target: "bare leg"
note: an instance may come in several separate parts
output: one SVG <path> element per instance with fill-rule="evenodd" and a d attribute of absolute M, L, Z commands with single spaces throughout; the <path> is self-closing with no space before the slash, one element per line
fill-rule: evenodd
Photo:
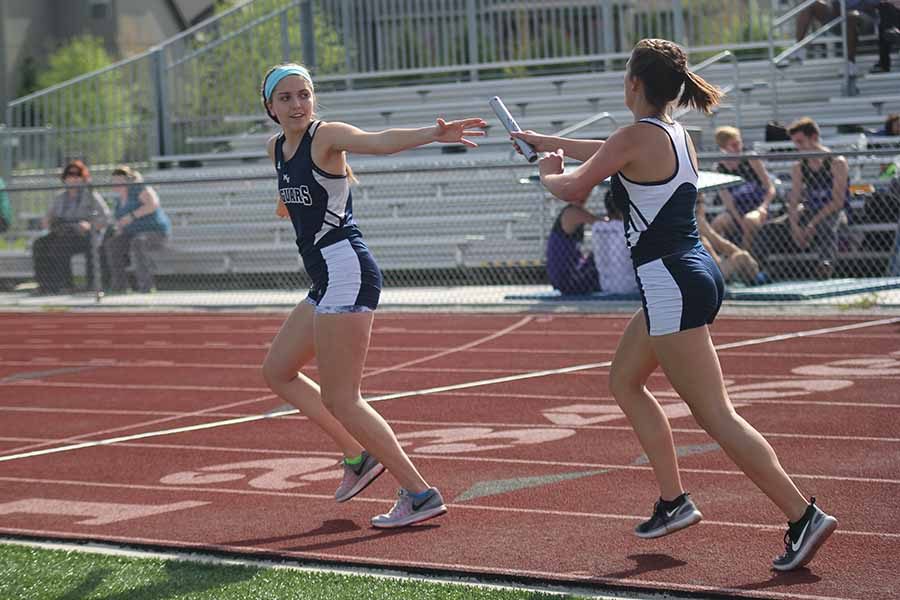
<path fill-rule="evenodd" d="M 345 456 L 351 458 L 359 455 L 363 448 L 323 404 L 319 387 L 313 380 L 298 372 L 301 367 L 309 362 L 315 357 L 314 335 L 314 307 L 304 301 L 296 307 L 282 326 L 272 343 L 263 365 L 263 375 L 270 388 L 283 399 L 298 409 L 334 440 Z"/>
<path fill-rule="evenodd" d="M 726 391 L 718 358 L 707 327 L 703 326 L 669 335 L 651 338 L 651 344 L 665 373 L 675 389 L 689 406 L 699 425 L 710 434 L 744 473 L 783 511 L 790 521 L 799 521 L 807 507 L 807 501 L 783 469 L 770 445 L 761 434 L 735 412 Z"/>
<path fill-rule="evenodd" d="M 733 215 L 728 212 L 722 212 L 714 218 L 711 224 L 712 228 L 723 237 L 729 237 L 733 232 L 737 230 L 738 226 Z"/>
<path fill-rule="evenodd" d="M 610 372 L 609 387 L 617 402 L 629 420 L 654 471 L 663 500 L 672 500 L 683 493 L 671 429 L 667 418 L 659 404 L 645 386 L 646 381 L 659 364 L 651 346 L 643 311 L 639 311 L 632 318 L 619 342 Z"/>
<path fill-rule="evenodd" d="M 402 487 L 413 493 L 423 492 L 429 487 L 401 447 L 393 431 L 383 418 L 360 396 L 360 382 L 368 348 L 374 312 L 363 313 L 317 314 L 315 318 L 315 341 L 318 360 L 323 402 L 354 437 L 393 474 Z"/>
<path fill-rule="evenodd" d="M 743 222 L 741 245 L 747 252 L 751 251 L 754 237 L 765 221 L 761 214 L 758 210 L 754 210 L 747 213 Z"/>
<path fill-rule="evenodd" d="M 798 14 L 796 20 L 796 41 L 799 41 L 806 36 L 810 25 L 813 19 L 820 23 L 824 23 L 831 18 L 831 8 L 826 2 L 821 0 L 809 6 Z"/>

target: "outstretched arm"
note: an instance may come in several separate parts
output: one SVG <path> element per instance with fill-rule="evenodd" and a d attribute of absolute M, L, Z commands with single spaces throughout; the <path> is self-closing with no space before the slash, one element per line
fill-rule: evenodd
<path fill-rule="evenodd" d="M 477 144 L 467 138 L 485 135 L 482 129 L 486 124 L 481 118 L 472 118 L 453 121 L 448 121 L 438 118 L 434 126 L 415 129 L 390 129 L 379 132 L 367 132 L 349 124 L 338 122 L 323 123 L 316 133 L 317 142 L 327 145 L 330 152 L 348 151 L 352 153 L 378 155 L 389 155 L 433 142 L 450 143 L 461 143 L 470 147 L 477 147 Z"/>
<path fill-rule="evenodd" d="M 552 152 L 558 149 L 562 149 L 565 155 L 582 162 L 586 161 L 597 152 L 604 143 L 604 140 L 586 140 L 566 138 L 539 134 L 529 130 L 529 131 L 510 133 L 511 137 L 522 139 L 527 142 L 538 152 Z M 513 146 L 518 152 L 518 147 Z"/>

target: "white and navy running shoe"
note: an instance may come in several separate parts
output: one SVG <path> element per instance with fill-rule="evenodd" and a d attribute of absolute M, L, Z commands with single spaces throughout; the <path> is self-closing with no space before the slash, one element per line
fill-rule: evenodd
<path fill-rule="evenodd" d="M 346 502 L 362 491 L 380 475 L 384 472 L 385 468 L 379 461 L 370 455 L 364 450 L 362 453 L 362 461 L 357 465 L 351 465 L 344 461 L 344 473 L 342 481 L 335 493 L 335 498 L 337 502 Z"/>
<path fill-rule="evenodd" d="M 447 509 L 440 493 L 436 488 L 429 488 L 426 495 L 422 498 L 417 499 L 405 489 L 401 488 L 398 493 L 398 499 L 392 509 L 388 513 L 375 516 L 371 521 L 373 527 L 380 528 L 396 528 L 416 524 L 437 517 L 446 513 Z"/>
<path fill-rule="evenodd" d="M 655 503 L 653 513 L 650 519 L 641 523 L 635 527 L 635 534 L 639 537 L 647 539 L 662 537 L 700 522 L 703 517 L 701 513 L 690 498 L 689 493 L 685 492 L 672 501 L 667 502 L 660 499 Z"/>
<path fill-rule="evenodd" d="M 811 561 L 818 549 L 837 528 L 837 519 L 825 513 L 815 505 L 815 497 L 812 497 L 810 503 L 801 519 L 796 522 L 788 524 L 788 529 L 784 537 L 785 549 L 784 553 L 773 560 L 773 569 L 781 571 L 787 571 L 799 568 Z"/>

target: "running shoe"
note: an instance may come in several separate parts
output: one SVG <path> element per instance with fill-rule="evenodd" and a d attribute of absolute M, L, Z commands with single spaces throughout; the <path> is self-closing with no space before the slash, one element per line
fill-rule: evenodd
<path fill-rule="evenodd" d="M 660 499 L 655 503 L 653 513 L 650 519 L 641 523 L 635 527 L 635 534 L 639 537 L 647 539 L 661 537 L 675 532 L 700 522 L 703 518 L 701 513 L 690 498 L 689 493 L 685 492 L 669 503 Z"/>
<path fill-rule="evenodd" d="M 825 513 L 815 505 L 815 497 L 812 497 L 810 503 L 801 519 L 794 523 L 790 523 L 784 537 L 785 549 L 784 553 L 773 560 L 773 568 L 780 571 L 789 571 L 800 567 L 811 561 L 818 549 L 837 528 L 837 519 Z"/>
<path fill-rule="evenodd" d="M 344 469 L 344 473 L 342 481 L 335 493 L 335 498 L 337 502 L 346 502 L 362 491 L 380 475 L 384 472 L 385 468 L 379 461 L 370 455 L 364 450 L 362 453 L 362 461 L 357 465 L 351 465 L 347 463 L 345 458 L 343 463 Z"/>
<path fill-rule="evenodd" d="M 375 516 L 371 521 L 373 527 L 380 528 L 393 528 L 406 526 L 425 521 L 440 516 L 447 512 L 447 508 L 439 491 L 435 488 L 428 488 L 428 494 L 422 499 L 417 500 L 405 489 L 401 488 L 398 493 L 398 498 L 392 509 L 388 513 Z"/>

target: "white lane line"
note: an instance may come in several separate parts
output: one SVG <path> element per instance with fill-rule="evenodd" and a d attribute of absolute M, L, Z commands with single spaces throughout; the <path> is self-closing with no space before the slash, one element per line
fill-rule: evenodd
<path fill-rule="evenodd" d="M 17 386 L 32 387 L 55 387 L 95 389 L 136 390 L 171 391 L 206 391 L 215 393 L 228 392 L 247 392 L 256 393 L 270 391 L 268 388 L 256 387 L 214 386 L 182 385 L 138 384 L 62 382 L 32 381 L 25 380 L 7 384 L 0 384 L 0 387 L 6 386 L 11 387 Z"/>
<path fill-rule="evenodd" d="M 98 435 L 105 435 L 111 433 L 168 422 L 185 418 L 201 416 L 221 410 L 268 400 L 278 397 L 272 393 L 263 396 L 217 406 L 181 415 L 167 417 L 73 436 L 53 443 L 65 443 Z M 34 456 L 58 452 L 60 448 L 73 450 L 97 445 L 115 443 L 114 440 L 119 440 L 124 438 L 113 438 L 106 440 L 87 442 L 66 446 L 25 452 L 37 447 L 46 446 L 48 443 L 40 443 L 7 450 L 0 454 L 0 462 L 13 460 L 17 457 Z M 186 430 L 192 430 L 203 426 L 195 425 L 188 428 L 179 428 Z M 18 454 L 10 455 L 4 455 L 9 452 L 18 452 Z M 156 435 L 158 432 L 148 432 L 149 436 Z M 128 439 L 139 439 L 128 436 L 124 437 Z M 225 423 L 220 420 L 213 423 Z M 166 430 L 173 433 L 178 430 Z"/>
<path fill-rule="evenodd" d="M 175 492 L 213 493 L 226 495 L 283 497 L 322 500 L 333 503 L 334 499 L 333 494 L 318 494 L 307 492 L 222 488 L 196 486 L 173 486 L 142 484 L 128 484 L 94 481 L 64 480 L 20 477 L 0 477 L 0 482 L 91 487 L 113 489 L 140 490 Z M 470 503 L 447 503 L 448 508 L 469 510 L 549 516 L 588 518 L 606 520 L 640 521 L 646 519 L 645 515 L 580 511 L 571 511 L 474 504 Z M 700 525 L 770 531 L 783 532 L 785 528 L 783 524 L 773 524 L 702 520 Z M 900 533 L 877 531 L 866 531 L 839 529 L 837 533 L 841 535 L 881 539 L 900 540 Z M 396 500 L 392 498 L 374 498 L 357 496 L 354 500 L 358 502 L 389 506 Z"/>
<path fill-rule="evenodd" d="M 522 327 L 532 321 L 534 317 L 528 316 L 505 328 L 471 342 L 443 350 L 427 356 L 414 359 L 389 367 L 378 369 L 364 373 L 363 378 L 370 377 L 398 370 L 404 369 L 417 364 L 440 358 L 447 355 L 468 350 L 487 342 L 498 338 L 508 334 Z"/>
<path fill-rule="evenodd" d="M 573 424 L 537 423 L 512 423 L 487 421 L 471 422 L 439 421 L 430 420 L 425 421 L 398 419 L 391 419 L 391 424 L 438 427 L 489 427 L 519 429 L 567 429 L 589 431 L 633 431 L 631 427 L 626 425 Z M 168 416 L 176 419 L 196 416 L 197 412 L 123 410 L 95 409 L 72 409 L 49 407 L 36 407 L 24 406 L 18 407 L 0 406 L 0 412 L 29 413 L 93 414 L 131 416 Z M 782 432 L 760 431 L 763 437 L 856 442 L 900 443 L 900 437 L 837 435 L 819 433 L 809 434 L 794 432 Z M 216 411 L 212 413 L 204 413 L 204 416 L 227 418 L 243 418 L 254 415 Z M 681 428 L 673 427 L 672 432 L 702 435 L 708 435 L 704 430 L 697 428 Z M 35 438 L 46 443 L 60 443 L 78 438 L 55 439 Z M 301 414 L 282 415 L 282 417 L 306 420 Z M 1 441 L 14 439 L 0 437 Z M 900 406 L 891 406 L 891 408 L 900 408 Z"/>
<path fill-rule="evenodd" d="M 415 459 L 453 462 L 535 466 L 554 468 L 620 471 L 652 471 L 652 467 L 645 465 L 526 459 L 491 457 L 482 457 L 470 455 L 441 455 L 411 451 L 408 456 Z M 341 457 L 342 453 L 323 450 L 287 450 L 276 448 L 245 448 L 234 446 L 213 446 L 190 444 L 173 444 L 138 442 L 121 442 L 116 445 L 123 448 L 171 450 L 194 452 L 202 452 L 271 455 L 314 457 L 333 457 L 337 459 Z M 900 485 L 900 479 L 865 477 L 837 475 L 800 473 L 790 472 L 789 476 L 795 479 L 876 485 Z M 735 470 L 681 467 L 682 472 L 701 475 L 747 477 L 743 472 Z M 25 438 L 20 441 L 37 441 L 33 438 Z"/>
<path fill-rule="evenodd" d="M 184 427 L 144 433 L 83 443 L 9 455 L 0 456 L 0 462 L 5 462 L 38 456 L 75 450 L 87 447 L 113 444 L 119 442 L 232 425 L 279 417 L 298 413 L 298 409 L 286 409 L 281 411 Z M 611 360 L 598 363 L 590 363 L 562 368 L 522 373 L 516 375 L 437 387 L 420 390 L 393 393 L 367 398 L 367 402 L 372 402 L 418 396 L 522 380 L 571 373 L 611 366 Z M 723 347 L 732 347 L 747 346 L 796 338 L 877 326 L 896 323 L 900 323 L 900 317 L 896 317 L 792 333 L 725 344 Z"/>
<path fill-rule="evenodd" d="M 54 453 L 69 450 L 74 450 L 101 444 L 105 445 L 157 435 L 164 435 L 204 429 L 206 424 L 185 427 L 120 437 L 94 442 L 86 442 L 78 444 L 29 452 L 24 451 L 47 445 L 47 443 L 36 444 L 8 450 L 5 452 L 20 452 L 16 455 L 5 455 L 0 452 L 0 463 L 15 459 Z M 521 327 L 531 321 L 534 317 L 526 317 L 508 327 L 484 337 L 451 349 L 445 350 L 433 355 L 363 375 L 363 377 L 399 369 L 418 362 L 429 360 L 455 352 L 461 351 L 500 337 Z M 256 415 L 214 422 L 212 426 L 220 426 L 245 422 L 262 418 L 271 418 L 298 413 L 298 409 L 288 409 L 260 415 Z M 177 416 L 159 419 L 154 421 L 76 436 L 62 441 L 67 442 L 95 435 L 100 435 L 146 425 L 174 420 L 182 417 Z M 262 398 L 208 409 L 200 412 L 206 413 L 221 409 L 225 409 L 240 404 L 267 399 L 276 398 L 276 395 L 269 395 Z M 191 413 L 184 416 L 194 416 L 200 413 Z"/>

